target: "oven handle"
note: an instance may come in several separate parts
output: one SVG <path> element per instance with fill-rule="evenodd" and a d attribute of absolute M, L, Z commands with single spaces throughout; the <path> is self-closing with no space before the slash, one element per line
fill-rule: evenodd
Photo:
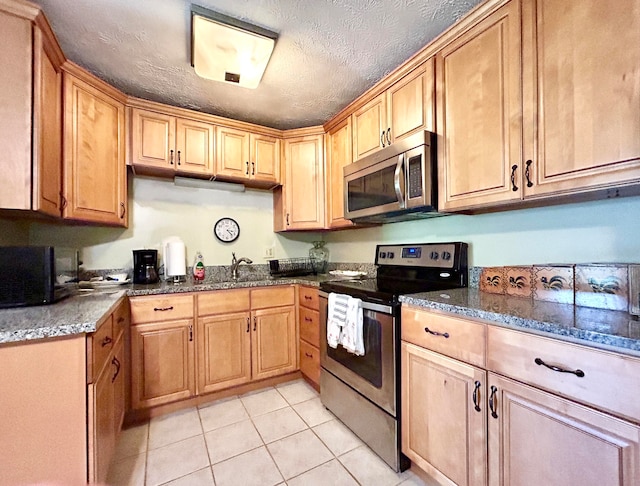
<path fill-rule="evenodd" d="M 368 310 L 382 313 L 392 315 L 393 313 L 393 308 L 390 306 L 372 303 L 370 302 L 362 301 L 362 306 L 363 310 Z M 323 291 L 319 291 L 319 297 L 323 297 L 328 299 L 329 294 Z"/>

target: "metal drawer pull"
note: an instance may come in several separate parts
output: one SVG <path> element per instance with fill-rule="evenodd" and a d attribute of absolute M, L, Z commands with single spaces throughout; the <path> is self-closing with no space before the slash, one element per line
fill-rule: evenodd
<path fill-rule="evenodd" d="M 531 161 L 533 160 L 527 160 L 526 163 L 525 176 L 527 183 L 527 187 L 532 187 L 533 185 L 533 183 L 530 178 L 530 168 L 533 162 Z"/>
<path fill-rule="evenodd" d="M 307 322 L 312 322 L 313 320 L 312 318 L 306 317 L 303 319 Z"/>
<path fill-rule="evenodd" d="M 109 336 L 105 336 L 101 343 L 102 348 L 103 347 L 106 346 L 111 343 L 112 343 L 112 338 Z"/>
<path fill-rule="evenodd" d="M 430 330 L 427 326 L 426 328 L 425 326 L 424 331 L 435 336 L 441 336 L 445 338 L 449 338 L 450 336 L 448 332 L 442 333 L 435 331 Z"/>
<path fill-rule="evenodd" d="M 125 321 L 125 318 L 121 316 L 121 318 L 120 316 L 117 320 L 117 323 L 121 323 Z"/>
<path fill-rule="evenodd" d="M 304 296 L 305 300 L 312 300 L 312 297 L 307 295 Z"/>
<path fill-rule="evenodd" d="M 474 409 L 478 412 L 482 411 L 478 403 L 478 392 L 480 388 L 481 384 L 481 382 L 477 380 L 475 382 L 475 387 L 473 393 L 473 397 Z"/>
<path fill-rule="evenodd" d="M 557 366 L 546 364 L 543 360 L 539 358 L 535 358 L 534 362 L 538 365 L 542 365 L 549 369 L 557 372 L 574 374 L 578 377 L 581 378 L 585 376 L 585 374 L 582 370 L 578 369 L 574 371 L 561 368 Z"/>
<path fill-rule="evenodd" d="M 515 183 L 516 171 L 518 167 L 517 165 L 513 165 L 511 168 L 511 177 L 512 191 L 514 191 L 514 192 L 518 190 L 518 188 Z"/>
<path fill-rule="evenodd" d="M 491 393 L 489 399 L 489 406 L 491 413 L 492 417 L 497 419 L 498 417 L 496 410 L 497 406 L 496 405 L 496 398 L 495 396 L 497 391 L 497 387 L 493 386 L 492 385 L 490 389 Z"/>
<path fill-rule="evenodd" d="M 257 327 L 257 319 L 254 315 L 253 320 L 253 331 L 256 331 Z"/>
<path fill-rule="evenodd" d="M 306 352 L 305 351 L 305 356 L 311 358 L 313 358 L 313 355 Z"/>
<path fill-rule="evenodd" d="M 155 311 L 166 311 L 173 310 L 174 307 L 172 306 L 168 306 L 170 307 L 156 308 L 152 309 Z"/>
<path fill-rule="evenodd" d="M 112 362 L 112 363 L 116 368 L 115 374 L 112 377 L 112 383 L 114 382 L 119 374 L 121 366 L 120 362 L 119 361 L 116 357 L 113 357 Z"/>
<path fill-rule="evenodd" d="M 247 317 L 247 328 L 246 332 L 249 333 L 250 331 L 250 318 Z"/>

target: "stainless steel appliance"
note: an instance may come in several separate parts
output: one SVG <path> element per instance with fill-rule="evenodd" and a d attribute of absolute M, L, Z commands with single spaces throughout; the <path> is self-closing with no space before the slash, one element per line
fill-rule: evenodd
<path fill-rule="evenodd" d="M 373 223 L 391 222 L 444 215 L 437 212 L 437 170 L 435 160 L 434 133 L 424 131 L 415 134 L 344 167 L 344 197 L 345 217 L 356 222 Z"/>
<path fill-rule="evenodd" d="M 396 471 L 405 470 L 410 462 L 400 451 L 400 340 L 401 325 L 399 295 L 425 291 L 466 287 L 468 282 L 467 244 L 459 242 L 446 243 L 395 245 L 377 245 L 376 252 L 377 278 L 370 279 L 325 282 L 320 285 L 321 363 L 320 392 L 322 403 Z M 339 345 L 334 349 L 327 345 L 327 325 L 328 295 L 332 292 L 349 295 L 362 300 L 365 353 L 362 357 L 350 354 Z"/>
<path fill-rule="evenodd" d="M 68 248 L 57 248 L 49 246 L 16 246 L 12 247 L 0 247 L 0 308 L 48 304 L 52 304 L 71 294 L 71 286 L 65 283 L 77 282 L 78 272 L 78 250 Z"/>
<path fill-rule="evenodd" d="M 145 249 L 143 250 L 133 250 L 133 280 L 134 284 L 148 284 L 155 283 L 159 281 L 157 264 L 158 260 L 158 252 L 154 249 Z"/>

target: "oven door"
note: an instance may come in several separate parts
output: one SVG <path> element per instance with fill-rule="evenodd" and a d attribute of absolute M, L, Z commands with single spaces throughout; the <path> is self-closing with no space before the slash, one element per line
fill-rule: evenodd
<path fill-rule="evenodd" d="M 373 216 L 405 209 L 405 175 L 404 164 L 405 158 L 404 153 L 367 166 L 352 173 L 345 171 L 344 188 L 345 218 L 350 219 Z"/>
<path fill-rule="evenodd" d="M 395 417 L 396 413 L 396 332 L 397 312 L 394 307 L 385 305 L 371 303 L 363 301 L 363 327 L 365 351 L 364 356 L 357 356 L 347 352 L 340 344 L 335 350 L 327 345 L 326 331 L 328 300 L 326 292 L 320 292 L 320 358 L 321 366 L 345 383 Z"/>

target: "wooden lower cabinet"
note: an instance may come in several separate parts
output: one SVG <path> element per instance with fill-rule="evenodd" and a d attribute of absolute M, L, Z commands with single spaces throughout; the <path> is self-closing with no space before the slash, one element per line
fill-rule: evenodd
<path fill-rule="evenodd" d="M 195 360 L 194 323 L 193 318 L 163 322 L 135 325 L 131 327 L 132 409 L 151 407 L 195 396 Z"/>
<path fill-rule="evenodd" d="M 622 420 L 537 389 L 489 372 L 488 384 L 491 390 L 496 389 L 494 404 L 497 417 L 489 416 L 489 482 L 490 486 L 507 485 L 530 486 L 538 485 L 589 486 L 614 485 L 626 486 L 637 485 L 640 477 L 640 426 Z"/>
<path fill-rule="evenodd" d="M 486 391 L 486 371 L 406 342 L 402 342 L 401 350 L 402 362 L 402 450 L 412 461 L 442 484 L 451 485 L 485 485 L 487 481 Z M 478 406 L 474 405 L 474 395 Z"/>
<path fill-rule="evenodd" d="M 295 319 L 295 306 L 282 307 L 256 310 L 252 312 L 253 333 L 252 340 L 252 379 L 262 379 L 297 370 L 297 362 L 296 330 Z"/>
<path fill-rule="evenodd" d="M 250 323 L 251 319 L 249 311 L 240 313 L 217 315 L 198 318 L 197 332 L 198 338 L 198 393 L 207 393 L 249 382 L 251 378 L 251 332 Z"/>

